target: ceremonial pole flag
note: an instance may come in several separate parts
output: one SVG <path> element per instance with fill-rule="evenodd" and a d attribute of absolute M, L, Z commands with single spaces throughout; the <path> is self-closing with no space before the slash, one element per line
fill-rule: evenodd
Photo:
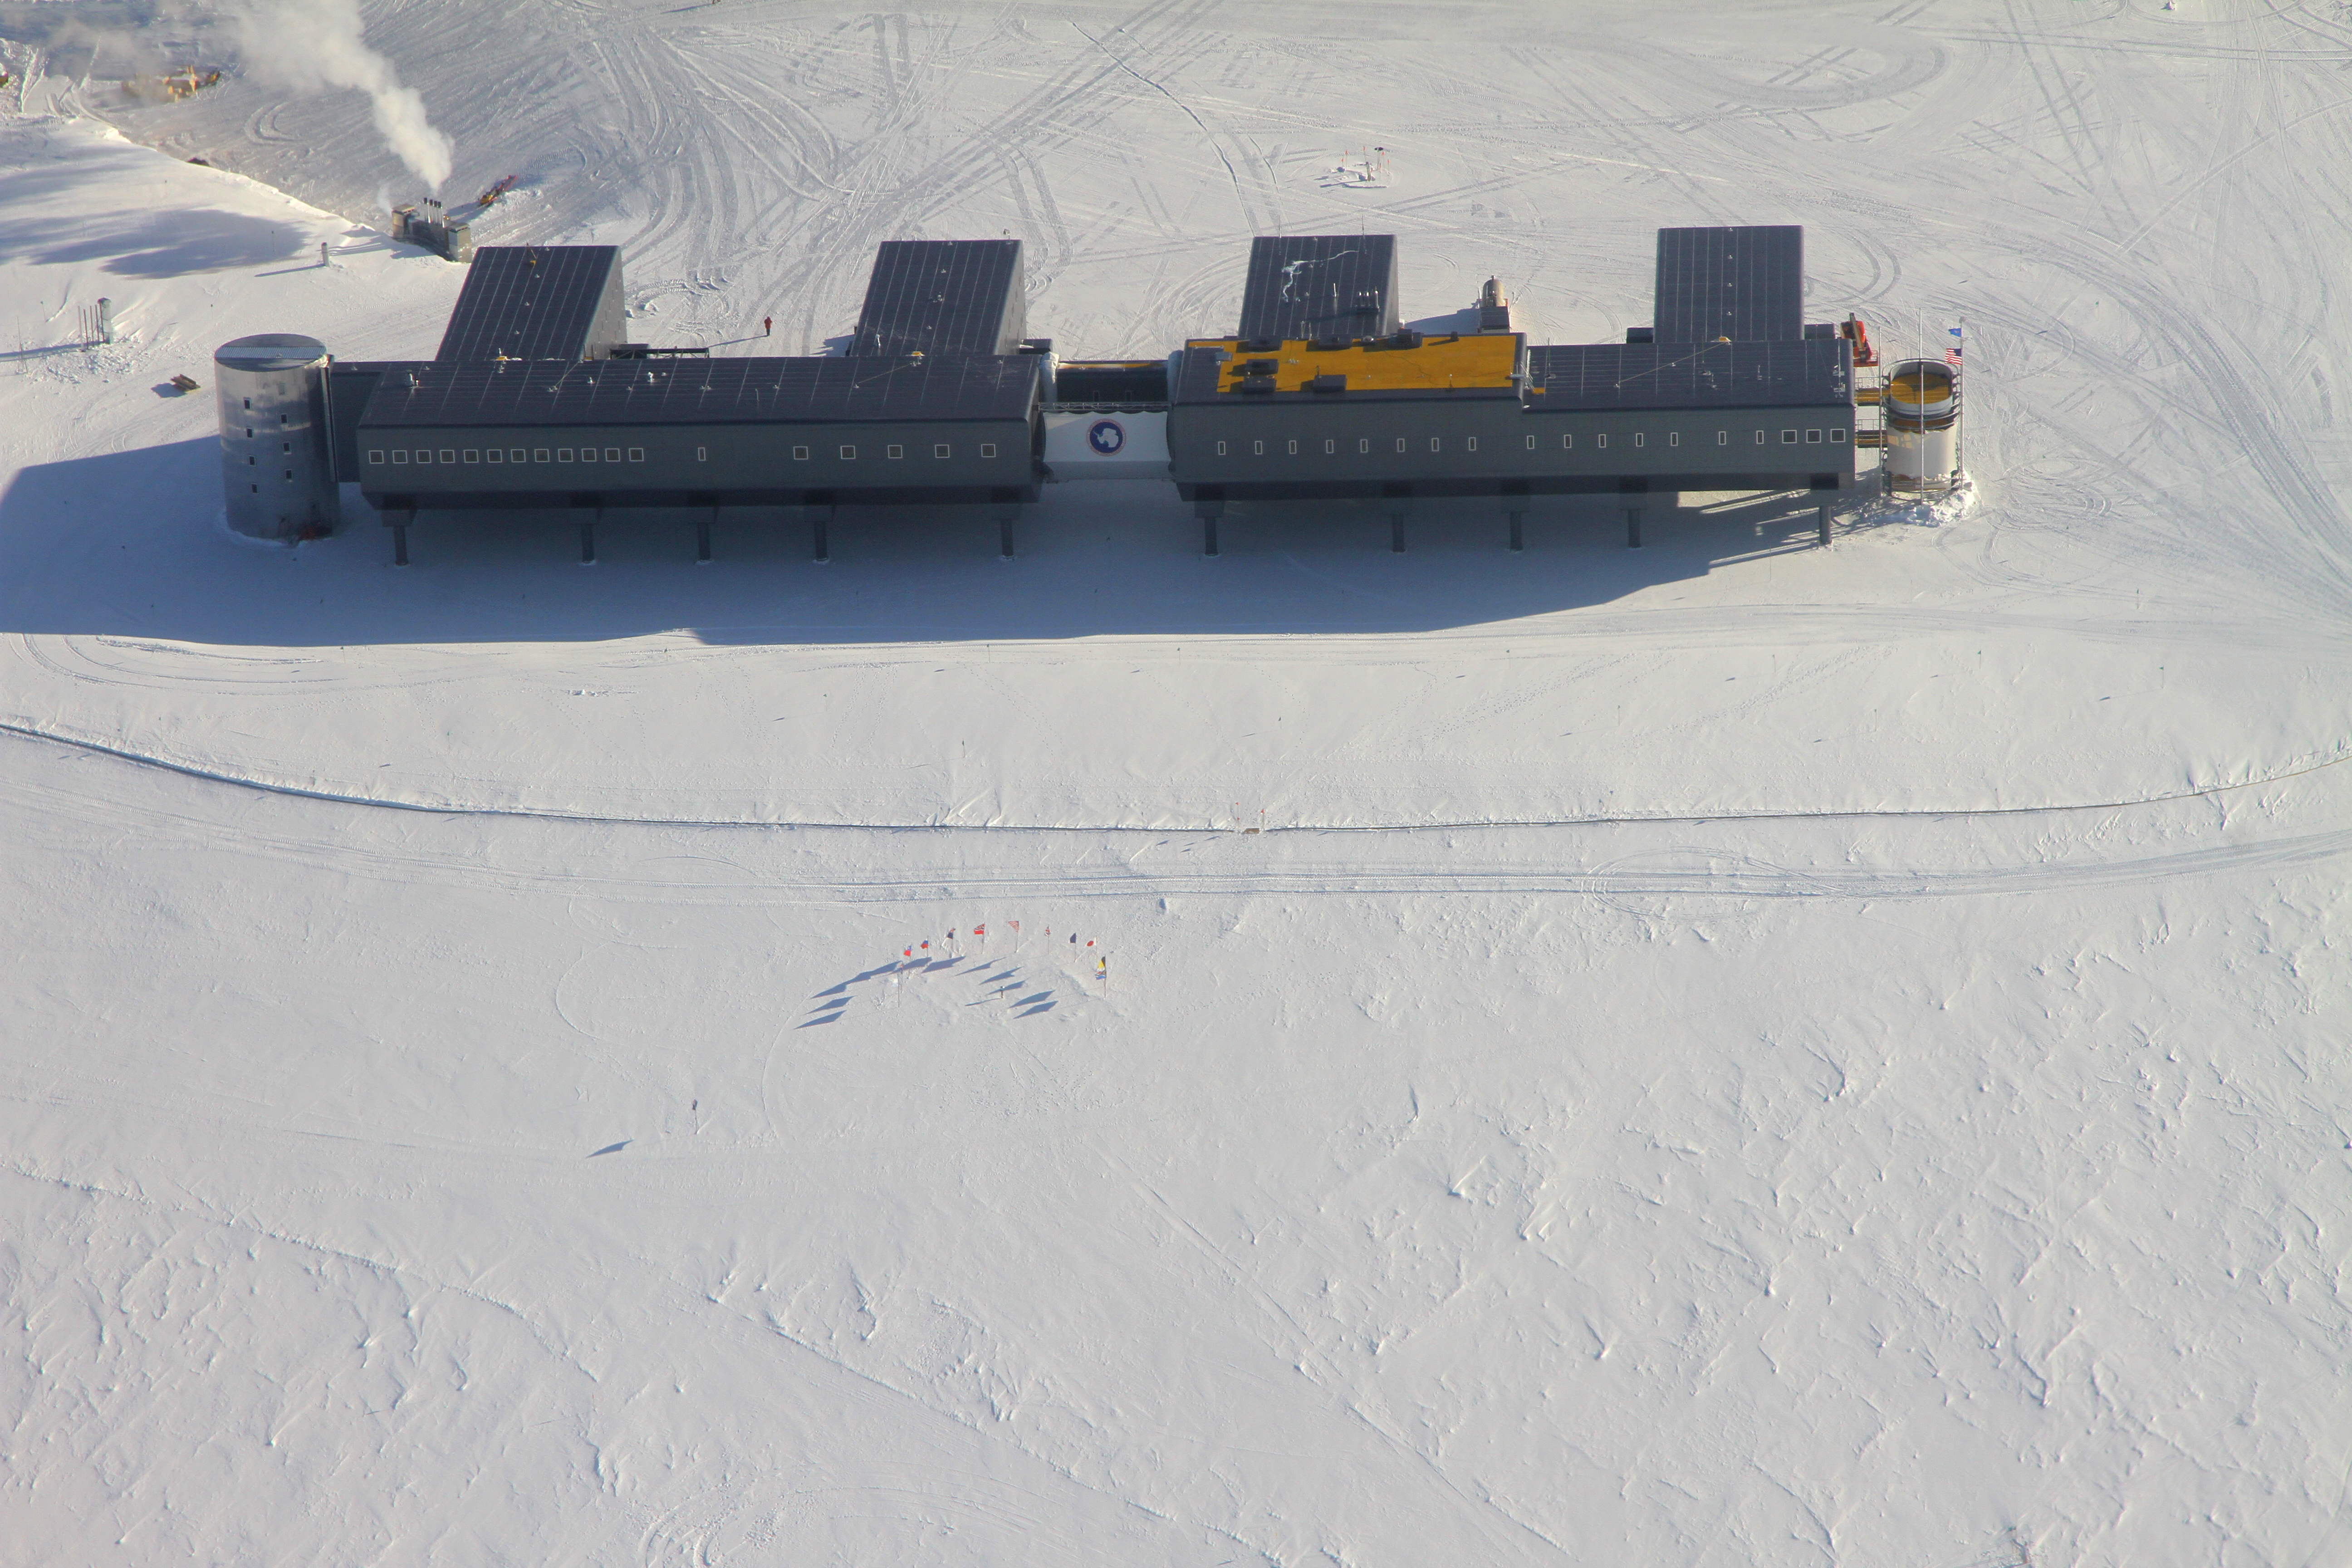
<path fill-rule="evenodd" d="M 1948 330 L 1955 342 L 1946 352 L 1947 363 L 1957 366 L 1962 363 L 1963 329 L 1958 325 Z"/>

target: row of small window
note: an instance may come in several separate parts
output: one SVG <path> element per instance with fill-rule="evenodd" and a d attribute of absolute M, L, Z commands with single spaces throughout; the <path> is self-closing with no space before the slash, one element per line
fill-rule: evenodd
<path fill-rule="evenodd" d="M 473 449 L 440 449 L 437 460 L 443 464 L 465 464 L 550 463 L 550 448 Z M 406 464 L 412 461 L 427 465 L 436 461 L 434 450 L 420 448 L 412 453 L 406 449 L 370 450 L 370 463 Z M 553 448 L 551 460 L 561 463 L 598 461 L 598 448 Z M 905 446 L 892 443 L 883 448 L 886 458 L 898 461 L 906 457 Z M 610 464 L 625 461 L 623 448 L 602 448 L 603 460 Z M 857 447 L 844 445 L 837 449 L 842 461 L 856 461 L 858 456 Z M 645 448 L 632 447 L 625 449 L 625 460 L 635 464 L 645 460 Z M 982 459 L 996 458 L 997 444 L 981 443 L 978 450 Z M 933 458 L 947 460 L 953 455 L 950 445 L 941 444 L 933 446 Z M 797 445 L 791 449 L 795 461 L 811 460 L 811 447 Z M 708 447 L 697 447 L 697 461 L 708 461 Z"/>
<path fill-rule="evenodd" d="M 898 444 L 887 444 L 882 448 L 886 460 L 900 460 L 906 458 L 906 447 Z M 856 446 L 845 445 L 838 447 L 838 458 L 844 461 L 856 461 L 860 453 Z M 993 443 L 981 443 L 978 447 L 979 456 L 984 459 L 992 459 L 998 456 L 998 446 Z M 934 459 L 950 459 L 953 448 L 948 444 L 935 444 L 932 450 Z M 812 455 L 810 447 L 796 446 L 792 448 L 792 456 L 794 461 L 809 461 Z M 703 449 L 698 448 L 698 457 Z"/>
<path fill-rule="evenodd" d="M 540 447 L 529 453 L 523 448 L 478 450 L 440 449 L 437 457 L 440 463 L 489 464 L 537 462 L 551 462 L 551 450 Z M 571 448 L 562 447 L 552 451 L 553 462 L 597 462 L 600 453 L 595 447 Z M 412 453 L 406 449 L 370 450 L 369 462 L 383 463 L 404 464 L 412 461 Z M 625 461 L 623 448 L 603 448 L 603 461 L 613 463 Z M 413 455 L 414 462 L 431 465 L 436 459 L 432 449 L 419 448 Z M 625 449 L 625 460 L 633 463 L 645 461 L 645 450 L 639 447 Z"/>
<path fill-rule="evenodd" d="M 1844 443 L 1848 433 L 1843 426 L 1826 429 L 1813 428 L 1801 431 L 1801 440 L 1807 444 Z M 1800 443 L 1800 430 L 1790 427 L 1780 432 L 1780 442 L 1789 446 Z M 1608 433 L 1596 433 L 1591 437 L 1592 446 L 1602 450 L 1611 446 Z M 1478 437 L 1463 437 L 1463 451 L 1475 453 L 1480 449 Z M 1369 454 L 1373 446 L 1370 438 L 1359 438 L 1355 446 L 1359 454 Z M 1573 449 L 1577 444 L 1574 433 L 1564 433 L 1560 437 L 1560 447 Z M 1324 455 L 1337 455 L 1339 443 L 1333 438 L 1323 441 Z M 1411 446 L 1407 437 L 1394 438 L 1394 452 L 1405 454 Z M 1428 439 L 1428 449 L 1433 453 L 1444 450 L 1444 438 L 1433 437 Z M 1633 432 L 1631 443 L 1638 448 L 1646 445 L 1646 432 Z M 1682 432 L 1667 432 L 1667 446 L 1679 447 L 1682 443 Z M 1529 434 L 1524 437 L 1526 449 L 1536 450 L 1539 437 Z M 1766 445 L 1769 437 L 1764 430 L 1753 432 L 1754 445 Z M 1728 431 L 1716 431 L 1716 445 L 1729 445 Z M 1253 455 L 1265 455 L 1265 441 L 1253 441 Z M 1287 455 L 1297 455 L 1301 447 L 1298 440 L 1287 441 Z M 1229 443 L 1221 440 L 1216 447 L 1218 456 L 1229 456 Z"/>

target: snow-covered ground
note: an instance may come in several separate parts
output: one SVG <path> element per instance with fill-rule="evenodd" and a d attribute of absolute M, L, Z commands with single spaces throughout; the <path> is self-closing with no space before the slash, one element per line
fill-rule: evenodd
<path fill-rule="evenodd" d="M 309 331 L 350 358 L 430 353 L 461 274 L 381 238 L 382 200 L 414 193 L 353 93 L 292 96 L 243 73 L 183 104 L 125 110 L 58 20 L 114 6 L 0 5 L 12 118 L 0 126 L 1 1183 L 0 1562 L 1171 1563 L 2352 1563 L 2352 1068 L 2346 1056 L 2352 558 L 2343 378 L 2352 14 L 2336 5 L 1727 6 L 979 5 L 876 16 L 758 0 L 708 6 L 405 0 L 368 8 L 369 32 L 457 143 L 452 197 L 520 174 L 480 238 L 622 243 L 643 336 L 799 352 L 846 329 L 877 239 L 1018 234 L 1032 256 L 1031 327 L 1078 354 L 1147 353 L 1232 321 L 1248 235 L 1372 227 L 1402 237 L 1408 315 L 1443 314 L 1499 271 L 1538 337 L 1599 340 L 1647 319 L 1651 229 L 1673 222 L 1803 222 L 1814 318 L 1858 310 L 1895 344 L 1967 317 L 1974 509 L 1941 521 L 1857 511 L 1821 552 L 1805 497 L 1685 496 L 1628 552 L 1609 504 L 1547 501 L 1514 558 L 1491 506 L 1432 507 L 1402 557 L 1361 514 L 1236 512 L 1215 561 L 1164 489 L 1055 489 L 1005 564 L 985 523 L 919 513 L 839 525 L 829 567 L 779 517 L 730 516 L 704 568 L 679 518 L 610 522 L 591 571 L 557 520 L 425 524 L 402 573 L 372 521 L 290 551 L 223 531 L 209 393 L 167 395 L 240 332 Z M 1386 189 L 1337 188 L 1330 166 L 1370 142 L 1391 150 Z M 62 347 L 100 294 L 127 327 L 113 348 Z M 144 36 L 227 61 L 200 16 Z"/>

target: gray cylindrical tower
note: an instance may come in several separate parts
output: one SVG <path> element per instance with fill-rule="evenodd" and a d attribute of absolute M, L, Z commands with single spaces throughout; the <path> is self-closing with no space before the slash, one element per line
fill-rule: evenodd
<path fill-rule="evenodd" d="M 339 518 L 339 491 L 332 472 L 326 397 L 328 354 L 320 342 L 297 334 L 271 333 L 243 337 L 218 348 L 215 359 L 227 521 L 234 531 L 260 539 L 292 539 L 310 529 L 331 531 Z"/>

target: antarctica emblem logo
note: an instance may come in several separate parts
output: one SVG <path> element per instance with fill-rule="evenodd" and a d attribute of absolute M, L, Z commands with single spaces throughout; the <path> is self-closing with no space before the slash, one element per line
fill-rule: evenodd
<path fill-rule="evenodd" d="M 1114 419 L 1103 419 L 1092 424 L 1087 436 L 1090 446 L 1097 455 L 1109 456 L 1118 453 L 1125 445 L 1125 434 L 1122 426 Z"/>

